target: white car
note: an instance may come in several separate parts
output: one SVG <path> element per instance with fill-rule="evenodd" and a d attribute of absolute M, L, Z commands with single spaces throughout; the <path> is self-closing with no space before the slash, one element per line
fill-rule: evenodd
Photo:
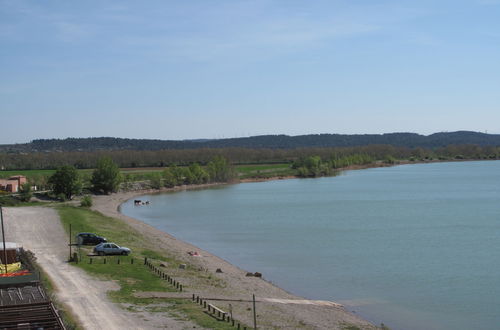
<path fill-rule="evenodd" d="M 125 247 L 121 247 L 114 243 L 100 243 L 94 247 L 94 253 L 96 253 L 101 256 L 106 255 L 128 255 L 132 252 L 129 248 Z"/>

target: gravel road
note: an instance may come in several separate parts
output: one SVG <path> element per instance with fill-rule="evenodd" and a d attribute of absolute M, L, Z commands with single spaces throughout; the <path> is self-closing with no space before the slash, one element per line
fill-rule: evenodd
<path fill-rule="evenodd" d="M 67 260 L 69 255 L 68 236 L 61 225 L 58 214 L 54 209 L 43 207 L 23 207 L 21 208 L 3 208 L 6 237 L 6 241 L 21 244 L 24 248 L 34 252 L 38 262 L 51 279 L 57 289 L 56 296 L 58 301 L 66 305 L 78 319 L 84 329 L 149 329 L 158 328 L 181 329 L 185 327 L 181 322 L 163 317 L 160 325 L 157 320 L 147 322 L 142 314 L 128 312 L 111 302 L 106 295 L 106 291 L 119 289 L 113 282 L 97 280 L 91 277 L 79 268 L 68 265 Z"/>

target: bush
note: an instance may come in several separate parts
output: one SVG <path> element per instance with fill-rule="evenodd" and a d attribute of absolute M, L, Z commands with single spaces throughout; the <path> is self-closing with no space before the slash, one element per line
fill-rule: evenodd
<path fill-rule="evenodd" d="M 12 196 L 8 195 L 6 196 L 0 196 L 0 206 L 16 206 L 20 204 L 21 202 L 20 200 Z"/>
<path fill-rule="evenodd" d="M 81 199 L 80 206 L 82 207 L 86 207 L 88 208 L 92 206 L 93 204 L 92 197 L 90 195 L 86 195 Z"/>
<path fill-rule="evenodd" d="M 33 194 L 31 184 L 27 182 L 22 185 L 20 190 L 19 197 L 23 202 L 29 202 L 31 199 Z"/>

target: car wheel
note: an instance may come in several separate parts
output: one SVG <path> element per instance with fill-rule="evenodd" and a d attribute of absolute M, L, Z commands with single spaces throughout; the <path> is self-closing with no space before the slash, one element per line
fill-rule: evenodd
<path fill-rule="evenodd" d="M 126 256 L 129 254 L 125 251 L 124 250 L 121 254 Z"/>
<path fill-rule="evenodd" d="M 104 256 L 104 252 L 103 251 L 99 251 L 98 254 L 100 256 Z"/>

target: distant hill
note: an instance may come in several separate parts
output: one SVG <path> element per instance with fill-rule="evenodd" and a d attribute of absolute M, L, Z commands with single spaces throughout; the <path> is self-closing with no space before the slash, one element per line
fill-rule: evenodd
<path fill-rule="evenodd" d="M 466 131 L 458 131 L 456 132 L 445 132 L 432 134 L 427 136 L 414 133 L 360 134 L 351 135 L 339 134 L 315 134 L 295 136 L 281 135 L 267 135 L 239 138 L 218 139 L 180 140 L 128 139 L 124 138 L 102 137 L 54 139 L 38 139 L 26 144 L 0 145 L 0 152 L 7 153 L 53 152 L 62 151 L 137 150 L 191 149 L 210 148 L 250 148 L 287 149 L 317 147 L 348 147 L 372 145 L 388 145 L 413 148 L 417 147 L 430 148 L 444 147 L 450 145 L 472 144 L 482 146 L 500 146 L 500 135 Z"/>

